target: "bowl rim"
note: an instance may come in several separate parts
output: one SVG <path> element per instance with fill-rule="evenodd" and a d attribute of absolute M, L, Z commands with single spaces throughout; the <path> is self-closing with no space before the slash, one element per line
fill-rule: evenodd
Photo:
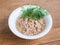
<path fill-rule="evenodd" d="M 43 33 L 44 32 L 38 34 L 42 34 L 40 35 L 28 36 L 23 34 L 21 35 L 17 35 L 21 33 L 20 32 L 18 33 L 14 32 L 14 31 L 11 27 L 10 20 L 11 22 L 11 17 L 14 11 L 18 10 L 17 9 L 21 9 L 21 7 L 18 7 L 18 8 L 13 11 L 10 15 L 8 19 L 8 25 L 10 29 L 13 34 L 20 38 L 27 39 L 31 39 L 29 40 L 36 39 L 40 38 L 46 35 L 50 30 L 52 26 L 52 17 L 50 13 L 48 16 L 49 17 L 51 21 L 50 24 L 46 30 L 47 30 L 47 31 Z M 32 6 L 37 6 L 35 5 L 24 5 L 24 7 L 26 7 L 29 6 L 27 7 Z M 39 7 L 40 7 L 40 6 L 39 5 Z M 17 29 L 17 31 L 18 31 L 18 30 Z"/>

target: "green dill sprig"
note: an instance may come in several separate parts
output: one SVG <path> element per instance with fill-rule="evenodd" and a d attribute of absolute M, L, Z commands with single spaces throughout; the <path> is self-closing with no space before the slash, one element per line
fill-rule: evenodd
<path fill-rule="evenodd" d="M 27 8 L 25 11 L 24 9 L 21 17 L 26 18 L 30 18 L 35 20 L 39 20 L 39 19 L 44 17 L 44 16 L 48 14 L 45 10 L 44 12 L 44 9 L 40 7 L 41 8 L 35 7 L 37 8 Z"/>

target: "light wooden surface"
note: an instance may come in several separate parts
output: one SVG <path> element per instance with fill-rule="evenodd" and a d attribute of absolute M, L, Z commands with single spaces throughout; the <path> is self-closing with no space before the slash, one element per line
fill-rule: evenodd
<path fill-rule="evenodd" d="M 0 0 L 0 45 L 60 45 L 60 0 Z M 26 5 L 27 4 L 35 4 L 41 6 L 45 8 L 51 13 L 53 20 L 53 26 L 51 30 L 48 34 L 41 38 L 36 40 L 27 40 L 21 39 L 17 37 L 13 34 L 12 33 L 9 28 L 8 25 L 7 21 L 8 23 L 8 18 L 11 12 L 15 9 L 20 6 Z"/>

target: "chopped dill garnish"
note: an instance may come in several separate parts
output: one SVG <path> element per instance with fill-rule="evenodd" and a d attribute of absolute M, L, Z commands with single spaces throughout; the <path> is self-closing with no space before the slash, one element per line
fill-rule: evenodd
<path fill-rule="evenodd" d="M 44 12 L 44 9 L 40 7 L 41 8 L 35 7 L 37 8 L 27 8 L 25 11 L 23 8 L 23 12 L 21 17 L 26 18 L 30 18 L 35 20 L 39 20 L 39 19 L 44 17 L 44 16 L 48 14 L 45 10 Z"/>

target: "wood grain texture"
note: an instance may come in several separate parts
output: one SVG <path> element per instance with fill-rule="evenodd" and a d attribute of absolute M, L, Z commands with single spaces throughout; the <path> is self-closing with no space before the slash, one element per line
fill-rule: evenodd
<path fill-rule="evenodd" d="M 40 45 L 60 45 L 60 40 L 56 41 L 58 40 L 54 41 L 53 41 L 42 44 L 37 44 Z"/>
<path fill-rule="evenodd" d="M 0 0 L 0 45 L 60 45 L 60 40 L 59 42 L 60 38 L 60 0 Z M 51 30 L 48 34 L 43 37 L 39 39 L 33 40 L 27 40 L 21 39 L 17 37 L 13 34 L 12 33 L 9 28 L 8 25 L 8 18 L 11 12 L 15 9 L 20 6 L 27 5 L 28 4 L 33 4 L 41 6 L 45 8 L 51 13 L 53 20 L 53 25 Z"/>

